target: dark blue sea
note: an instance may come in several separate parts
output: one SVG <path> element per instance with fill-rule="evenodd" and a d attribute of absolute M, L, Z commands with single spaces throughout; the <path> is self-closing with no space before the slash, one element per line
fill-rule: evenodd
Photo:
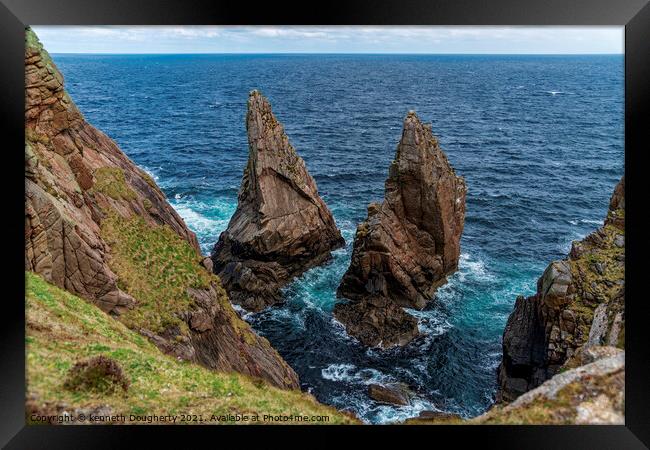
<path fill-rule="evenodd" d="M 203 252 L 208 254 L 236 208 L 238 188 L 247 157 L 247 140 L 244 119 L 248 92 L 256 87 L 268 96 L 293 145 L 305 161 L 348 244 L 327 264 L 309 271 L 286 288 L 286 304 L 258 314 L 242 314 L 249 323 L 275 347 L 300 376 L 302 387 L 323 402 L 351 411 L 370 423 L 386 423 L 416 415 L 422 410 L 440 410 L 472 417 L 484 412 L 494 400 L 503 329 L 517 295 L 534 293 L 536 280 L 550 261 L 565 256 L 572 241 L 583 237 L 602 223 L 613 188 L 623 173 L 624 91 L 623 56 L 293 55 L 53 55 L 65 78 L 67 89 L 87 120 L 115 140 L 126 154 L 155 178 L 173 205 L 199 238 Z M 405 348 L 383 351 L 363 348 L 332 318 L 336 287 L 349 262 L 356 224 L 365 218 L 367 203 L 382 199 L 384 182 L 400 136 L 403 117 L 413 108 L 424 121 L 430 122 L 457 173 L 465 177 L 468 188 L 466 220 L 459 268 L 424 311 L 415 313 L 425 336 Z M 366 395 L 369 382 L 405 381 L 418 395 L 410 407 L 393 407 L 376 404 Z"/>

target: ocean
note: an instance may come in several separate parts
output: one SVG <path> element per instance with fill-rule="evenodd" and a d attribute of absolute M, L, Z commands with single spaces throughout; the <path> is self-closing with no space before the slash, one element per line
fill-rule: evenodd
<path fill-rule="evenodd" d="M 603 223 L 612 190 L 624 171 L 624 68 L 622 55 L 562 56 L 492 55 L 52 55 L 65 78 L 67 90 L 88 121 L 111 137 L 131 159 L 151 174 L 199 240 L 203 253 L 208 254 L 235 211 L 239 186 L 248 151 L 245 124 L 246 101 L 250 90 L 259 89 L 267 96 L 293 144 L 306 163 L 347 242 L 345 248 L 335 251 L 331 262 L 309 271 L 285 288 L 286 304 L 255 314 L 240 312 L 259 334 L 265 336 L 300 376 L 302 387 L 320 401 L 354 413 L 368 423 L 388 423 L 414 416 L 423 410 L 440 410 L 468 418 L 483 413 L 494 400 L 503 329 L 517 296 L 533 294 L 537 279 L 550 261 L 566 256 L 572 240 L 580 239 Z M 348 336 L 332 315 L 336 288 L 349 263 L 356 225 L 365 218 L 367 203 L 382 200 L 384 182 L 401 134 L 402 120 L 410 109 L 431 125 L 456 172 L 465 178 L 468 188 L 466 217 L 459 269 L 423 311 L 414 311 L 424 336 L 404 348 L 387 350 L 367 349 Z M 417 396 L 409 407 L 379 405 L 367 396 L 368 383 L 398 381 L 409 384 Z"/>

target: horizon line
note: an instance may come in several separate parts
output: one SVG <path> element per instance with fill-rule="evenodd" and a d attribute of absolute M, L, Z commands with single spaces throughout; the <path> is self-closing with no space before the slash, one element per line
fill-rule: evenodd
<path fill-rule="evenodd" d="M 53 55 L 110 55 L 114 56 L 129 55 L 139 55 L 143 56 L 148 55 L 223 55 L 379 55 L 377 56 L 388 55 L 423 56 L 457 55 L 474 56 L 590 56 L 594 55 L 611 56 L 625 56 L 624 52 L 617 53 L 607 52 L 590 52 L 586 53 L 582 52 L 552 53 L 523 53 L 501 52 L 481 52 L 477 53 L 463 52 L 438 52 L 434 53 L 416 52 L 411 53 L 403 52 L 265 52 L 260 52 L 121 52 L 117 53 L 109 52 L 47 52 Z"/>

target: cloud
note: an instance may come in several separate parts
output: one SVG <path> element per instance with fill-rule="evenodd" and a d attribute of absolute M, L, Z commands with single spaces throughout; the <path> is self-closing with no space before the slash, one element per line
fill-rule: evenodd
<path fill-rule="evenodd" d="M 438 26 L 177 26 L 143 26 L 133 27 L 111 26 L 77 27 L 59 26 L 33 27 L 41 39 L 52 52 L 106 53 L 156 53 L 175 52 L 179 53 L 224 52 L 285 52 L 440 53 L 623 53 L 623 27 L 524 27 L 462 26 L 458 27 Z"/>

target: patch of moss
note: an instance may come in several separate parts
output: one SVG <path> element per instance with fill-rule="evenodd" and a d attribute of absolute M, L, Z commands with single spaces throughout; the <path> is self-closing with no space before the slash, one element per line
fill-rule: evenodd
<path fill-rule="evenodd" d="M 125 377 L 121 367 L 116 361 L 103 355 L 99 355 L 88 359 L 79 361 L 69 370 L 64 386 L 65 388 L 72 391 L 92 391 L 109 394 L 113 393 L 119 386 L 124 392 L 128 391 L 129 382 Z"/>
<path fill-rule="evenodd" d="M 358 423 L 355 419 L 317 402 L 309 395 L 298 392 L 278 389 L 264 382 L 238 374 L 216 372 L 194 364 L 179 361 L 162 353 L 152 344 L 91 304 L 48 283 L 36 274 L 26 272 L 26 312 L 27 322 L 26 365 L 27 395 L 37 395 L 39 402 L 67 403 L 70 409 L 106 405 L 116 414 L 164 414 L 178 412 L 186 414 L 201 414 L 209 419 L 210 415 L 239 414 L 328 415 L 331 423 Z M 63 383 L 69 370 L 78 360 L 103 355 L 116 361 L 121 367 L 130 384 L 128 391 L 118 396 L 92 391 L 78 393 L 63 389 Z"/>
<path fill-rule="evenodd" d="M 140 217 L 125 219 L 114 213 L 110 213 L 102 223 L 102 237 L 111 247 L 110 267 L 118 275 L 121 288 L 138 300 L 136 307 L 122 314 L 121 319 L 128 327 L 135 329 L 144 328 L 159 333 L 176 326 L 185 335 L 189 333 L 186 322 L 179 318 L 179 314 L 192 309 L 193 301 L 187 292 L 188 288 L 208 288 L 211 282 L 219 281 L 196 262 L 201 258 L 194 248 L 181 238 L 168 226 L 157 226 L 148 224 Z"/>
<path fill-rule="evenodd" d="M 130 201 L 136 199 L 137 195 L 126 182 L 124 171 L 117 167 L 103 167 L 95 170 L 94 175 L 95 180 L 92 189 L 116 200 L 125 200 Z"/>
<path fill-rule="evenodd" d="M 576 318 L 576 346 L 582 345 L 587 340 L 593 319 L 595 309 L 602 301 L 611 302 L 615 298 L 620 288 L 619 282 L 625 278 L 625 267 L 618 260 L 624 253 L 624 248 L 617 247 L 614 243 L 617 236 L 625 233 L 609 223 L 601 229 L 604 236 L 602 245 L 597 246 L 587 242 L 583 243 L 586 247 L 584 254 L 578 258 L 569 260 L 573 279 L 580 280 L 580 284 L 585 292 L 589 291 L 596 300 L 589 300 L 579 293 L 574 296 L 572 303 L 568 305 L 567 309 L 573 312 Z M 603 269 L 602 274 L 594 270 L 596 263 Z M 607 309 L 613 309 L 611 304 Z M 610 323 L 613 318 L 610 314 Z"/>

